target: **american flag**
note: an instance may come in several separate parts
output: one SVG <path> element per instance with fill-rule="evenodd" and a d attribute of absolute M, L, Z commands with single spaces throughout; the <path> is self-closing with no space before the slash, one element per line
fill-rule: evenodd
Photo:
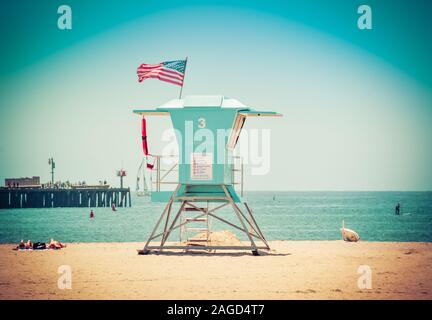
<path fill-rule="evenodd" d="M 168 82 L 179 86 L 183 86 L 183 82 L 186 65 L 186 60 L 177 60 L 171 61 L 162 62 L 158 64 L 142 64 L 137 68 L 138 81 L 141 82 L 145 79 L 152 78 L 156 78 L 162 81 Z"/>

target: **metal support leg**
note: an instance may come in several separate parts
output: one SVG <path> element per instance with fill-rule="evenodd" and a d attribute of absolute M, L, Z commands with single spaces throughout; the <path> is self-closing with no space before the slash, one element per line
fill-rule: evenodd
<path fill-rule="evenodd" d="M 150 242 L 164 217 L 168 210 L 169 209 L 170 209 L 180 185 L 178 185 L 171 197 L 165 208 L 156 224 L 152 232 L 145 245 L 143 250 L 138 253 L 141 254 L 148 254 L 149 252 L 150 251 L 146 248 L 148 247 Z"/>
<path fill-rule="evenodd" d="M 255 225 L 258 232 L 261 237 L 263 242 L 269 250 L 270 248 L 267 241 L 264 236 L 255 219 L 252 213 L 252 212 L 246 202 L 244 202 L 244 204 L 248 212 L 250 217 L 251 217 L 253 224 Z"/>
<path fill-rule="evenodd" d="M 256 245 L 244 222 L 243 221 L 241 216 L 239 212 L 238 213 L 239 210 L 231 196 L 228 191 L 225 185 L 222 185 L 222 187 L 225 193 L 228 200 L 231 204 L 242 226 L 245 231 L 246 229 L 246 233 L 251 243 L 252 249 L 253 247 L 252 251 L 253 255 L 259 255 Z"/>
<path fill-rule="evenodd" d="M 170 234 L 174 228 L 175 225 L 178 219 L 182 212 L 182 211 L 186 204 L 186 201 L 183 201 L 172 223 L 170 227 L 167 231 L 164 237 L 163 238 L 163 242 L 162 240 L 161 246 L 163 246 L 168 238 Z"/>
<path fill-rule="evenodd" d="M 145 254 L 149 253 L 149 250 L 147 248 L 154 234 L 158 228 L 169 207 L 170 207 L 173 200 L 170 200 L 160 217 L 155 226 L 150 236 L 145 245 L 143 250 L 139 253 L 141 254 Z"/>
<path fill-rule="evenodd" d="M 171 202 L 171 205 L 169 207 L 166 220 L 165 223 L 163 235 L 161 239 L 161 246 L 163 245 L 164 239 L 166 234 L 169 221 L 171 211 L 173 202 Z"/>

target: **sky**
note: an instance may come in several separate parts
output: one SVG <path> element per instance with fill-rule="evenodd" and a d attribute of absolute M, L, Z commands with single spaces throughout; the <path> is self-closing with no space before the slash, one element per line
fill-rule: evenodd
<path fill-rule="evenodd" d="M 245 128 L 271 129 L 270 171 L 263 176 L 251 175 L 251 166 L 246 166 L 246 190 L 432 190 L 432 69 L 431 2 L 402 0 L 386 1 L 299 1 L 103 1 L 38 1 L 0 2 L 0 33 L 2 46 L 0 64 L 0 179 L 38 175 L 44 182 L 50 179 L 48 157 L 54 157 L 56 164 L 56 180 L 85 181 L 92 184 L 104 179 L 113 185 L 119 184 L 115 171 L 123 167 L 128 173 L 125 183 L 134 189 L 137 170 L 142 158 L 140 120 L 131 110 L 139 108 L 153 108 L 179 96 L 179 87 L 152 79 L 137 83 L 136 68 L 141 64 L 188 58 L 183 95 L 222 95 L 236 99 L 253 108 L 281 112 L 282 118 L 248 119 Z M 156 154 L 165 147 L 160 138 L 163 130 L 171 125 L 168 119 L 149 120 L 149 148 Z M 357 9 L 362 3 L 371 6 L 373 26 L 372 30 L 359 30 Z M 67 3 L 72 9 L 72 30 L 59 30 L 57 7 Z"/>

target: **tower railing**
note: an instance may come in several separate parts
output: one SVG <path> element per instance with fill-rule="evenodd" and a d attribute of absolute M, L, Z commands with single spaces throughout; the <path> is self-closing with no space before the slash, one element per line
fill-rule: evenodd
<path fill-rule="evenodd" d="M 155 158 L 153 173 L 155 177 L 154 181 L 152 178 L 152 187 L 155 187 L 154 192 L 161 192 L 161 185 L 178 185 L 178 173 L 175 181 L 169 180 L 170 174 L 174 172 L 178 172 L 178 161 L 166 167 L 162 166 L 163 158 L 177 158 L 177 155 L 156 155 L 152 156 Z M 244 165 L 243 158 L 239 156 L 232 156 L 232 164 L 233 164 L 231 172 L 232 183 L 235 188 L 239 188 L 242 197 L 244 193 Z"/>
<path fill-rule="evenodd" d="M 155 187 L 154 191 L 159 192 L 161 191 L 161 185 L 178 185 L 178 175 L 176 181 L 167 181 L 167 177 L 174 172 L 178 172 L 178 161 L 166 168 L 162 168 L 162 158 L 176 158 L 179 156 L 173 155 L 154 155 L 155 160 L 154 164 L 154 168 L 153 172 L 155 176 L 155 180 L 152 179 L 152 183 Z"/>

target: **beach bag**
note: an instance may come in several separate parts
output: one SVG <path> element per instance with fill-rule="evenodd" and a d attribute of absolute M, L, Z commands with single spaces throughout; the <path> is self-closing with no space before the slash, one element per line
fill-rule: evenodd
<path fill-rule="evenodd" d="M 33 249 L 36 250 L 42 250 L 46 249 L 46 245 L 45 243 L 37 242 L 33 244 Z"/>

